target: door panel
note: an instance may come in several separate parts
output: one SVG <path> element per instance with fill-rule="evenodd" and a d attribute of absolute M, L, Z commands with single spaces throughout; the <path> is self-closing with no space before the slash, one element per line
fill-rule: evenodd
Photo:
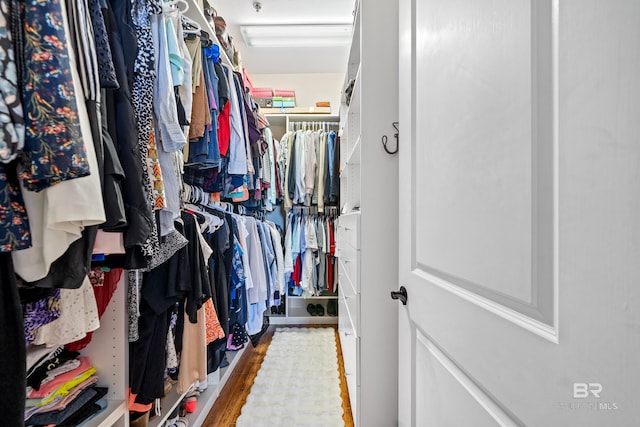
<path fill-rule="evenodd" d="M 438 349 L 436 345 L 418 331 L 416 338 L 416 400 L 418 404 L 416 409 L 416 425 L 421 426 L 435 425 L 445 427 L 472 426 L 477 427 L 501 425 L 506 426 L 516 426 L 521 425 L 520 421 L 515 419 L 496 403 L 490 395 L 476 385 L 476 383 L 457 367 L 457 365 Z"/>
<path fill-rule="evenodd" d="M 479 19 L 485 4 L 472 0 L 431 0 L 416 3 L 417 18 L 421 23 L 417 36 L 422 54 L 416 58 L 416 89 L 424 97 L 416 102 L 416 115 L 425 119 L 416 122 L 416 132 L 423 142 L 416 145 L 415 178 L 421 189 L 415 193 L 416 225 L 416 264 L 427 271 L 440 271 L 451 277 L 529 303 L 531 299 L 532 164 L 531 15 L 529 2 L 506 0 L 492 2 L 492 10 L 503 15 L 489 20 Z"/>
<path fill-rule="evenodd" d="M 554 284 L 553 272 L 554 250 L 553 122 L 552 39 L 551 1 L 532 2 L 504 0 L 485 3 L 470 0 L 416 2 L 416 19 L 421 23 L 416 28 L 417 49 L 415 79 L 416 91 L 422 96 L 415 102 L 415 114 L 423 119 L 416 121 L 415 130 L 421 141 L 415 145 L 413 182 L 420 183 L 414 189 L 414 268 L 444 285 L 463 289 L 478 302 L 488 299 L 513 312 L 553 326 Z"/>
<path fill-rule="evenodd" d="M 640 2 L 629 0 L 603 2 L 596 0 L 400 0 L 400 115 L 401 129 L 400 172 L 401 192 L 411 198 L 411 209 L 400 207 L 400 283 L 408 289 L 408 303 L 399 314 L 399 348 L 400 426 L 489 425 L 566 426 L 640 426 L 640 407 L 635 403 L 640 376 L 640 291 L 640 142 Z"/>

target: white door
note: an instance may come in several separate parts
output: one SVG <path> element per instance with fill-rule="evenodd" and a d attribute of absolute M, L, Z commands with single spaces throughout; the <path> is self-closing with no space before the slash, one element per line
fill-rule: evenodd
<path fill-rule="evenodd" d="M 399 415 L 401 426 L 470 427 L 504 425 L 549 426 L 640 426 L 640 0 L 400 0 L 400 199 L 405 201 L 400 212 L 400 284 L 407 288 L 408 304 L 400 309 Z"/>

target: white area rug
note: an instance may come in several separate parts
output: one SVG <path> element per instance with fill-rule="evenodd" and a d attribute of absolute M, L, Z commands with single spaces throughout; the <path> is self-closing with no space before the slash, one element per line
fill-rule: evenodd
<path fill-rule="evenodd" d="M 236 423 L 236 427 L 344 427 L 339 370 L 334 328 L 277 328 L 246 402 Z"/>

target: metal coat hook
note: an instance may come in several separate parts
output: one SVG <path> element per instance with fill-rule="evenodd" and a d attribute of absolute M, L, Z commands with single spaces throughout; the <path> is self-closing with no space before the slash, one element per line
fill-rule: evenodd
<path fill-rule="evenodd" d="M 396 131 L 395 135 L 394 133 L 394 137 L 396 140 L 396 146 L 395 150 L 391 151 L 387 146 L 388 142 L 388 138 L 387 135 L 383 135 L 382 140 L 383 147 L 386 152 L 391 155 L 393 155 L 397 153 L 399 149 L 399 122 L 393 122 L 392 125 Z"/>

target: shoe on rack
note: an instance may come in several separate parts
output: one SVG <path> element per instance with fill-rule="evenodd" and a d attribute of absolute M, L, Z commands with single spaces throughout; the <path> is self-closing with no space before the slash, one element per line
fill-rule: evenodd
<path fill-rule="evenodd" d="M 187 413 L 194 413 L 197 407 L 197 397 L 195 396 L 190 396 L 186 398 L 185 403 L 185 409 Z"/>
<path fill-rule="evenodd" d="M 338 314 L 337 311 L 337 300 L 328 300 L 327 303 L 327 315 L 331 316 L 335 316 Z"/>
<path fill-rule="evenodd" d="M 315 305 L 311 303 L 307 305 L 307 312 L 312 316 L 316 316 L 317 314 L 316 309 L 316 305 Z"/>
<path fill-rule="evenodd" d="M 263 324 L 260 331 L 256 334 L 249 336 L 252 346 L 255 347 L 258 345 L 261 338 L 267 331 L 270 325 L 270 320 L 268 316 L 263 316 Z"/>
<path fill-rule="evenodd" d="M 234 342 L 234 335 L 232 332 L 228 337 L 226 349 L 230 351 L 236 351 L 242 349 L 244 346 L 244 344 L 236 345 L 232 342 Z"/>
<path fill-rule="evenodd" d="M 320 316 L 324 316 L 325 312 L 325 311 L 324 307 L 320 304 L 316 304 L 315 307 L 315 309 L 316 315 Z"/>
<path fill-rule="evenodd" d="M 222 359 L 219 366 L 220 368 L 224 368 L 228 367 L 230 363 L 229 362 L 227 358 L 226 354 L 225 354 Z"/>
<path fill-rule="evenodd" d="M 133 427 L 147 427 L 149 423 L 149 420 L 150 412 L 148 411 L 143 413 L 135 412 L 130 412 L 130 426 Z"/>

